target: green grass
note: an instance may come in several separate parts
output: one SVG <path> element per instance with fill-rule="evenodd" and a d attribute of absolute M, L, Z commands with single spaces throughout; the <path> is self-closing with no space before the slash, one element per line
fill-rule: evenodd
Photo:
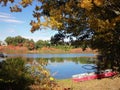
<path fill-rule="evenodd" d="M 79 84 L 80 83 L 73 82 L 72 79 L 63 79 L 61 80 L 57 80 L 57 83 L 63 88 L 70 88 L 70 90 L 78 90 L 79 87 L 80 89 Z"/>

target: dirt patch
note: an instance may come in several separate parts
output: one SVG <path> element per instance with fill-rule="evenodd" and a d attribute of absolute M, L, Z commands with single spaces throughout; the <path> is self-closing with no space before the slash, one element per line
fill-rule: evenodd
<path fill-rule="evenodd" d="M 10 46 L 0 46 L 0 51 L 6 53 L 27 53 L 28 51 L 29 50 L 25 47 L 23 47 L 8 45 Z"/>

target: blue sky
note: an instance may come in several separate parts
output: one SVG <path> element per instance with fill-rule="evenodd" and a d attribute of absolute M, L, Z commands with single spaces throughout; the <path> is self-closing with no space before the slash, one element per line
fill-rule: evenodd
<path fill-rule="evenodd" d="M 9 36 L 11 36 L 12 37 L 20 35 L 21 36 L 25 38 L 32 39 L 35 41 L 40 40 L 49 40 L 51 36 L 52 36 L 56 33 L 58 32 L 50 29 L 47 29 L 39 30 L 33 33 L 30 32 L 31 26 L 29 24 L 31 20 L 35 20 L 34 19 L 32 15 L 32 12 L 34 8 L 33 6 L 30 6 L 22 10 L 23 11 L 18 13 L 14 13 L 10 12 L 10 10 L 8 6 L 6 7 L 2 7 L 0 4 L 0 41 L 6 40 L 4 39 Z"/>

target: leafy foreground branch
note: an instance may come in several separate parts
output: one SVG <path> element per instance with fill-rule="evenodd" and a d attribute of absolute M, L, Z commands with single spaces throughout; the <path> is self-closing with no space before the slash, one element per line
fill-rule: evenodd
<path fill-rule="evenodd" d="M 35 86 L 39 86 L 41 89 L 39 90 L 43 90 L 43 89 L 47 90 L 51 90 L 52 88 L 50 78 L 50 74 L 44 67 L 44 63 L 40 64 L 39 64 L 34 61 L 28 66 L 22 58 L 10 58 L 5 61 L 1 62 L 0 63 L 0 90 L 31 90 L 33 85 Z"/>
<path fill-rule="evenodd" d="M 120 0 L 0 0 L 0 5 L 5 6 L 9 3 L 11 7 L 10 8 L 11 12 L 21 12 L 25 7 L 32 6 L 34 7 L 33 16 L 34 20 L 31 20 L 30 24 L 31 26 L 31 32 L 42 29 L 46 27 L 51 29 L 56 30 L 61 34 L 57 36 L 61 36 L 59 40 L 62 41 L 62 38 L 66 37 L 70 39 L 71 42 L 75 43 L 75 45 L 79 46 L 80 41 L 86 42 L 84 44 L 91 46 L 92 49 L 97 49 L 99 53 L 103 56 L 103 60 L 100 60 L 101 68 L 105 68 L 103 69 L 110 68 L 120 72 L 120 4 Z M 36 5 L 33 4 L 36 3 Z"/>

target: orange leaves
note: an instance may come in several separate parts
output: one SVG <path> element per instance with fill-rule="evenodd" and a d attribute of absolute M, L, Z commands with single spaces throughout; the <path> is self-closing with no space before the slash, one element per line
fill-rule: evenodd
<path fill-rule="evenodd" d="M 4 6 L 6 6 L 8 2 L 14 3 L 13 2 L 15 1 L 13 0 L 0 0 L 0 3 L 3 3 Z"/>
<path fill-rule="evenodd" d="M 84 8 L 89 11 L 90 10 L 92 9 L 94 5 L 98 6 L 99 7 L 103 5 L 103 0 L 82 0 L 81 2 L 81 6 L 80 4 L 81 8 Z"/>
<path fill-rule="evenodd" d="M 25 7 L 31 4 L 33 0 L 23 0 L 19 3 L 24 7 Z"/>
<path fill-rule="evenodd" d="M 21 0 L 21 2 L 20 3 L 24 7 L 28 6 L 29 4 L 32 4 L 32 2 L 33 0 Z M 4 6 L 6 6 L 8 2 L 12 3 L 15 2 L 15 0 L 0 0 L 0 3 L 3 3 Z M 18 1 L 19 2 L 19 0 Z M 17 1 L 17 0 L 16 0 Z"/>
<path fill-rule="evenodd" d="M 96 6 L 98 6 L 98 7 L 103 5 L 103 0 L 95 0 L 93 1 Z"/>
<path fill-rule="evenodd" d="M 30 25 L 32 26 L 31 31 L 31 32 L 35 32 L 34 31 L 39 29 L 40 27 L 40 22 L 31 21 Z"/>
<path fill-rule="evenodd" d="M 81 7 L 87 9 L 87 10 L 91 10 L 93 6 L 92 1 L 93 0 L 82 0 L 81 5 Z"/>
<path fill-rule="evenodd" d="M 23 10 L 16 5 L 12 7 L 10 7 L 11 12 L 21 12 Z"/>

